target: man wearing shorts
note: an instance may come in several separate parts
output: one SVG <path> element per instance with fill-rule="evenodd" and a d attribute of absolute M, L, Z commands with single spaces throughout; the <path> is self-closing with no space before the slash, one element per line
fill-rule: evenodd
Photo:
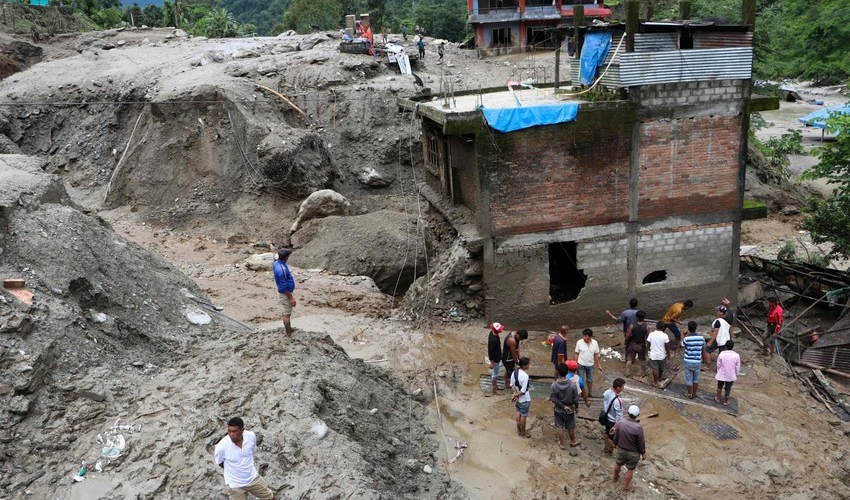
<path fill-rule="evenodd" d="M 669 343 L 669 337 L 664 331 L 665 326 L 663 322 L 657 322 L 655 330 L 648 335 L 647 342 L 649 349 L 649 355 L 650 359 L 649 363 L 653 378 L 653 386 L 657 388 L 666 365 L 666 356 L 667 358 L 666 344 Z"/>
<path fill-rule="evenodd" d="M 629 377 L 631 373 L 631 366 L 636 357 L 640 361 L 645 363 L 646 359 L 646 349 L 647 325 L 645 322 L 646 313 L 642 310 L 638 310 L 635 316 L 635 322 L 630 325 L 625 337 L 626 349 L 626 363 L 625 376 Z"/>
<path fill-rule="evenodd" d="M 571 381 L 565 380 L 569 370 L 563 362 L 556 366 L 558 376 L 557 380 L 551 384 L 550 397 L 546 400 L 553 403 L 554 407 L 554 423 L 559 444 L 561 449 L 566 449 L 564 430 L 566 429 L 570 437 L 570 447 L 578 446 L 581 442 L 577 440 L 575 435 L 576 419 L 579 401 L 579 392 L 576 385 Z"/>
<path fill-rule="evenodd" d="M 288 267 L 287 261 L 292 252 L 291 247 L 281 247 L 278 252 L 278 258 L 273 264 L 273 271 L 281 305 L 283 309 L 282 317 L 287 337 L 295 331 L 291 325 L 291 316 L 293 308 L 297 305 L 293 294 L 295 287 L 294 277 Z"/>
<path fill-rule="evenodd" d="M 519 330 L 514 332 L 510 332 L 505 339 L 502 350 L 502 362 L 505 368 L 505 388 L 510 387 L 510 377 L 515 370 L 516 362 L 520 357 L 520 341 L 528 338 L 528 334 L 526 330 Z"/>
<path fill-rule="evenodd" d="M 527 417 L 530 411 L 531 397 L 529 391 L 529 377 L 527 371 L 530 365 L 530 360 L 526 356 L 518 359 L 519 368 L 512 373 L 510 377 L 510 386 L 513 393 L 512 402 L 515 403 L 516 413 L 517 435 L 524 437 L 531 437 L 526 430 Z"/>
<path fill-rule="evenodd" d="M 555 370 L 554 374 L 556 379 L 559 377 L 558 369 L 558 365 L 566 363 L 568 359 L 567 348 L 567 340 L 569 328 L 567 325 L 562 325 L 558 333 L 553 340 L 551 355 L 551 361 Z"/>
<path fill-rule="evenodd" d="M 617 450 L 613 481 L 618 482 L 621 469 L 624 464 L 627 470 L 625 477 L 623 490 L 627 491 L 633 478 L 634 472 L 640 459 L 646 460 L 645 437 L 642 427 L 637 419 L 640 413 L 639 406 L 631 405 L 628 410 L 628 418 L 620 420 L 615 426 L 613 440 L 617 448 Z"/>
<path fill-rule="evenodd" d="M 607 419 L 603 433 L 605 444 L 604 452 L 609 455 L 613 452 L 614 446 L 612 435 L 613 429 L 616 423 L 622 419 L 623 415 L 623 408 L 622 401 L 619 396 L 624 388 L 625 380 L 621 378 L 616 378 L 613 383 L 612 387 L 603 393 L 603 406 Z"/>
<path fill-rule="evenodd" d="M 492 394 L 499 394 L 498 381 L 501 359 L 502 361 L 502 347 L 499 335 L 504 329 L 503 325 L 497 322 L 493 322 L 490 327 L 490 332 L 488 338 L 488 356 L 491 373 Z"/>
<path fill-rule="evenodd" d="M 583 378 L 587 387 L 587 391 L 588 397 L 593 397 L 593 390 L 594 367 L 596 366 L 600 372 L 602 372 L 601 359 L 599 346 L 597 341 L 593 339 L 593 331 L 588 328 L 583 330 L 582 334 L 583 338 L 577 342 L 575 349 L 575 356 L 574 360 L 578 362 L 579 368 L 577 374 Z"/>
<path fill-rule="evenodd" d="M 214 456 L 215 462 L 223 469 L 225 484 L 225 489 L 231 500 L 245 500 L 247 493 L 261 500 L 274 500 L 274 495 L 264 478 L 259 474 L 254 464 L 254 453 L 256 446 L 256 436 L 254 432 L 244 430 L 243 420 L 239 417 L 232 417 L 227 424 L 227 435 L 223 437 L 215 447 Z"/>
<path fill-rule="evenodd" d="M 708 354 L 705 351 L 706 342 L 702 334 L 697 332 L 697 323 L 694 321 L 689 321 L 687 334 L 682 340 L 681 345 L 684 349 L 684 355 L 683 366 L 685 378 L 686 392 L 685 396 L 690 399 L 696 398 L 700 379 L 700 372 L 703 356 Z"/>

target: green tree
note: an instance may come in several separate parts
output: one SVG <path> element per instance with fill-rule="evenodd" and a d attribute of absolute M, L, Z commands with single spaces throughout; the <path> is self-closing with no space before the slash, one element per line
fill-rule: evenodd
<path fill-rule="evenodd" d="M 800 178 L 807 179 L 825 178 L 834 189 L 832 195 L 822 200 L 811 199 L 804 220 L 804 227 L 809 230 L 815 243 L 831 242 L 833 247 L 829 257 L 844 259 L 850 258 L 850 115 L 834 115 L 827 120 L 827 132 L 836 134 L 836 140 L 825 144 L 818 151 L 819 163 L 804 173 Z"/>
<path fill-rule="evenodd" d="M 285 29 L 292 29 L 300 33 L 308 33 L 312 31 L 338 28 L 342 26 L 344 18 L 342 5 L 340 0 L 295 0 L 284 15 L 283 25 Z"/>
<path fill-rule="evenodd" d="M 231 13 L 224 9 L 220 8 L 215 8 L 210 11 L 199 23 L 202 32 L 205 36 L 217 38 L 235 37 L 239 32 L 238 25 Z"/>
<path fill-rule="evenodd" d="M 163 26 L 164 16 L 162 8 L 154 4 L 149 4 L 143 9 L 142 16 L 142 24 L 153 27 L 158 27 Z"/>
<path fill-rule="evenodd" d="M 136 2 L 131 5 L 126 7 L 123 16 L 123 20 L 128 23 L 132 26 L 138 26 L 142 24 L 143 12 L 141 8 Z"/>
<path fill-rule="evenodd" d="M 120 24 L 122 20 L 123 14 L 121 10 L 115 7 L 109 7 L 111 8 L 102 9 L 94 12 L 90 17 L 97 26 L 104 29 L 114 28 Z"/>

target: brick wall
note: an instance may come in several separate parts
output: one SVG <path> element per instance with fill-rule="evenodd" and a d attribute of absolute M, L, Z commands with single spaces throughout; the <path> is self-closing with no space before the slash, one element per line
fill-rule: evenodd
<path fill-rule="evenodd" d="M 580 112 L 574 123 L 533 128 L 508 134 L 494 133 L 483 141 L 484 158 L 479 157 L 479 161 L 486 161 L 490 191 L 489 201 L 493 236 L 546 231 L 623 221 L 628 218 L 628 204 L 631 121 L 617 118 L 615 113 Z"/>
<path fill-rule="evenodd" d="M 675 215 L 684 215 L 708 212 L 734 211 L 737 207 L 738 171 L 742 116 L 696 116 L 677 119 L 657 119 L 640 124 L 639 185 L 638 218 L 642 220 Z"/>

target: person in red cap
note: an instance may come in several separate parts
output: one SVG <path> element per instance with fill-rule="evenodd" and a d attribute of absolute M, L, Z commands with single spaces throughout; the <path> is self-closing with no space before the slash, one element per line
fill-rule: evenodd
<path fill-rule="evenodd" d="M 578 369 L 578 363 L 574 360 L 569 360 L 565 363 L 569 372 L 566 376 L 566 381 L 572 381 L 578 389 L 581 396 L 587 407 L 591 406 L 590 405 L 587 391 L 586 389 L 584 380 L 578 375 L 576 373 Z"/>
<path fill-rule="evenodd" d="M 488 355 L 491 374 L 492 394 L 500 394 L 498 386 L 498 380 L 502 358 L 501 340 L 499 334 L 504 330 L 504 326 L 496 321 L 490 325 L 490 332 L 488 338 Z"/>

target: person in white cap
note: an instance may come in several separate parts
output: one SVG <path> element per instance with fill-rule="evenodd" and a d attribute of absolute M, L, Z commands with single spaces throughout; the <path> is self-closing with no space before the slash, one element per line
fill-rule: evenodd
<path fill-rule="evenodd" d="M 646 452 L 644 432 L 637 418 L 641 412 L 637 405 L 631 405 L 628 410 L 629 418 L 618 421 L 614 427 L 614 435 L 613 440 L 617 448 L 613 482 L 618 482 L 621 469 L 624 464 L 627 470 L 623 490 L 628 490 L 638 463 L 641 459 L 646 460 L 647 456 Z"/>
<path fill-rule="evenodd" d="M 504 326 L 496 321 L 490 325 L 490 332 L 488 338 L 488 356 L 491 373 L 492 394 L 500 394 L 498 387 L 498 380 L 502 358 L 502 346 L 499 334 L 504 330 Z"/>

